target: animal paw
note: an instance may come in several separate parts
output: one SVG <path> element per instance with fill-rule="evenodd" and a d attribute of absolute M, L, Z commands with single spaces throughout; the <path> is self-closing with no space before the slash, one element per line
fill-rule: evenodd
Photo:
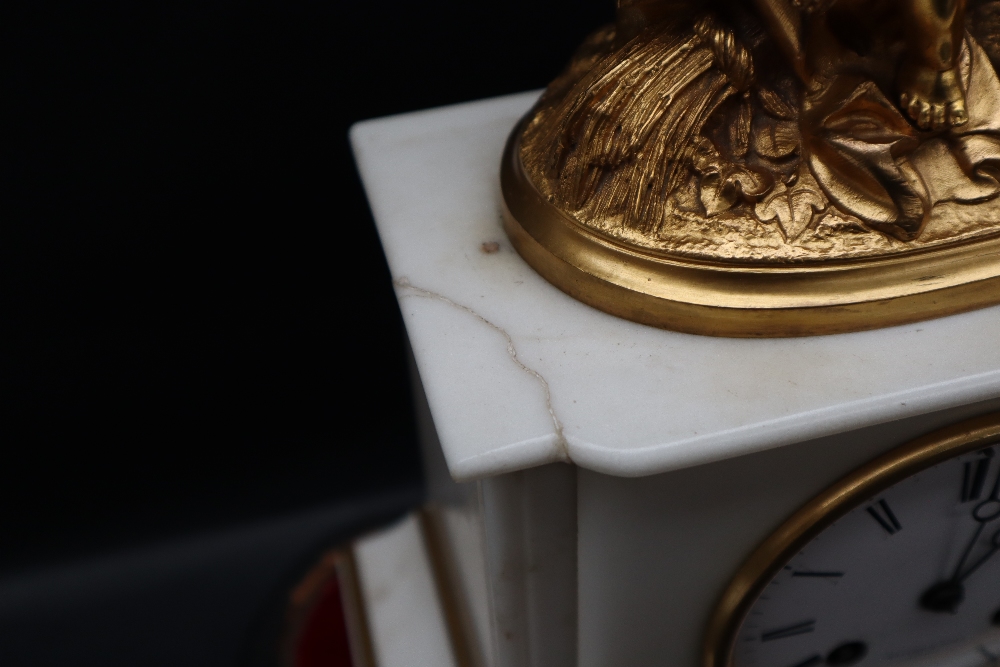
<path fill-rule="evenodd" d="M 897 87 L 900 92 L 899 104 L 902 110 L 921 130 L 939 130 L 964 125 L 968 120 L 965 95 L 959 82 L 958 74 L 955 68 L 938 71 L 921 65 L 906 63 L 902 67 L 897 78 Z"/>

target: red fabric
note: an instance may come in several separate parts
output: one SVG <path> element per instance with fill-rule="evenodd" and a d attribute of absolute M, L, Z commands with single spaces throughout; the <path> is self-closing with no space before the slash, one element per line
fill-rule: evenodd
<path fill-rule="evenodd" d="M 295 650 L 295 667 L 352 667 L 352 660 L 345 617 L 337 578 L 333 577 L 327 584 L 305 622 Z"/>

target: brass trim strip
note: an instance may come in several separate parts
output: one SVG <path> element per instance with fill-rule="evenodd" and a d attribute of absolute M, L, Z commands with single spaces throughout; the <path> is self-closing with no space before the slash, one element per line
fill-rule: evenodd
<path fill-rule="evenodd" d="M 649 325 L 696 334 L 733 337 L 785 337 L 819 335 L 879 328 L 950 315 L 1000 303 L 1000 237 L 884 258 L 805 264 L 768 265 L 702 262 L 626 246 L 584 227 L 542 197 L 522 169 L 519 150 L 522 125 L 516 127 L 508 140 L 501 168 L 504 226 L 516 250 L 543 277 L 573 297 L 605 312 Z"/>
<path fill-rule="evenodd" d="M 289 591 L 282 632 L 277 647 L 276 663 L 284 667 L 291 667 L 296 664 L 296 653 L 302 632 L 331 580 L 336 580 L 339 592 L 339 601 L 343 612 L 353 667 L 375 667 L 374 652 L 368 625 L 364 602 L 352 546 L 342 546 L 326 550 L 302 577 L 293 589 Z"/>
<path fill-rule="evenodd" d="M 719 601 L 708 625 L 703 646 L 703 667 L 730 667 L 735 639 L 746 615 L 763 590 L 784 565 L 790 559 L 826 528 L 872 496 L 912 475 L 955 456 L 984 447 L 1000 440 L 1000 412 L 964 421 L 928 434 L 897 448 L 854 471 L 824 491 L 794 514 L 757 548 L 738 571 Z"/>
<path fill-rule="evenodd" d="M 344 610 L 350 648 L 354 667 L 376 667 L 373 643 L 368 622 L 368 615 L 361 586 L 353 545 L 338 553 L 336 567 L 341 589 L 341 601 Z"/>

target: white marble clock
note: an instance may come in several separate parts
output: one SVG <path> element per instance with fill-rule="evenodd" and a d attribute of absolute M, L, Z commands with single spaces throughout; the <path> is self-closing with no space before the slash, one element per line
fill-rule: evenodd
<path fill-rule="evenodd" d="M 990 414 L 1000 410 L 1000 308 L 878 331 L 800 339 L 740 340 L 688 335 L 646 327 L 596 311 L 563 294 L 532 271 L 511 248 L 502 231 L 498 172 L 503 140 L 536 97 L 526 94 L 362 123 L 352 130 L 353 145 L 399 297 L 414 357 L 434 504 L 426 522 L 441 572 L 455 664 L 497 667 L 724 667 L 818 667 L 822 665 L 993 665 L 1000 655 L 1000 553 L 1000 428 Z"/>

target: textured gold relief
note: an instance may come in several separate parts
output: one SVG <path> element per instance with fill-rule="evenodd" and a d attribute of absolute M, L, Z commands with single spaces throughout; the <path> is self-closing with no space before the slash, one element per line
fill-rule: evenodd
<path fill-rule="evenodd" d="M 869 62 L 852 51 L 834 62 L 813 56 L 825 70 L 804 82 L 750 12 L 743 13 L 742 37 L 716 14 L 707 13 L 685 25 L 670 20 L 646 27 L 622 46 L 613 26 L 596 33 L 539 104 L 522 137 L 521 156 L 526 172 L 545 197 L 588 226 L 640 246 L 706 258 L 783 261 L 871 256 L 996 233 L 995 208 L 985 203 L 1000 193 L 993 166 L 1000 158 L 1000 88 L 990 59 L 971 34 L 962 33 L 954 72 L 971 99 L 971 124 L 966 111 L 935 111 L 961 124 L 923 131 L 909 113 L 910 93 L 899 94 L 906 108 L 889 100 L 878 79 L 890 80 L 881 61 Z M 972 208 L 977 224 L 953 220 L 954 207 L 939 207 L 943 202 L 960 202 Z M 840 228 L 849 235 L 842 243 L 830 239 Z M 766 75 L 758 75 L 755 60 L 768 64 Z M 761 238 L 771 250 L 761 253 Z M 929 225 L 928 240 L 920 240 Z"/>
<path fill-rule="evenodd" d="M 567 233 L 605 239 L 626 253 L 666 262 L 694 262 L 707 270 L 759 272 L 799 266 L 832 271 L 834 264 L 924 256 L 1000 237 L 1000 85 L 995 68 L 1000 52 L 1000 1 L 966 4 L 966 0 L 731 0 L 708 1 L 621 0 L 616 24 L 599 30 L 587 40 L 512 137 L 505 160 L 504 191 L 512 239 L 532 264 L 561 288 L 605 310 L 661 326 L 722 335 L 795 335 L 880 326 L 944 314 L 1000 301 L 983 295 L 1000 269 L 979 267 L 975 303 L 963 298 L 932 313 L 910 302 L 905 316 L 785 334 L 782 325 L 716 332 L 710 323 L 678 322 L 673 315 L 652 315 L 642 299 L 627 308 L 575 282 L 572 289 L 555 277 L 566 272 L 538 264 L 558 260 L 581 270 L 580 256 L 553 242 Z M 517 243 L 523 231 L 556 259 Z M 652 268 L 646 282 L 664 282 L 664 271 Z M 758 306 L 776 312 L 781 304 Z M 895 298 L 912 298 L 905 288 Z M 838 301 L 856 303 L 845 293 Z M 803 307 L 822 307 L 823 299 Z"/>

